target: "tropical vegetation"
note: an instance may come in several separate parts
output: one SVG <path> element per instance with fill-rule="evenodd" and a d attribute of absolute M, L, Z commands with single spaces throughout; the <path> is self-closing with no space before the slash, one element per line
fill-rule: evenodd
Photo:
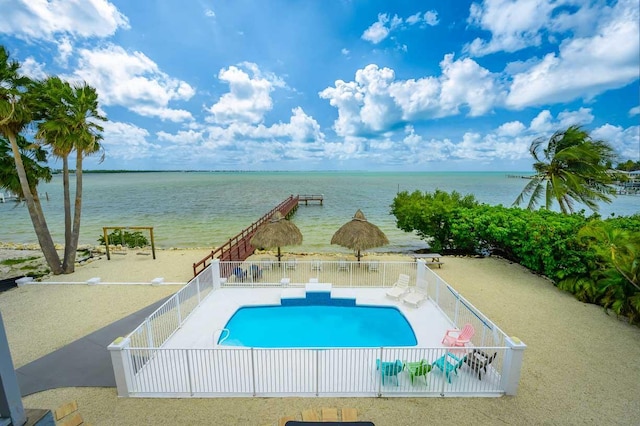
<path fill-rule="evenodd" d="M 611 197 L 615 195 L 615 189 L 612 185 L 616 179 L 610 172 L 611 165 L 616 157 L 614 149 L 605 141 L 592 139 L 586 131 L 577 126 L 571 126 L 565 130 L 555 132 L 548 141 L 543 138 L 537 138 L 530 144 L 530 152 L 534 159 L 533 167 L 536 173 L 515 201 L 513 205 L 521 205 L 529 196 L 528 209 L 534 209 L 544 198 L 543 208 L 550 209 L 555 200 L 563 213 L 573 213 L 575 202 L 582 203 L 597 213 L 599 202 L 611 202 Z"/>
<path fill-rule="evenodd" d="M 496 254 L 520 264 L 537 273 L 545 275 L 561 289 L 572 292 L 577 298 L 585 302 L 598 304 L 611 311 L 636 323 L 640 323 L 640 215 L 625 217 L 614 217 L 603 220 L 596 214 L 588 218 L 582 213 L 565 214 L 546 210 L 526 210 L 514 207 L 494 206 L 479 204 L 469 195 L 463 197 L 456 193 L 448 194 L 438 190 L 433 193 L 401 192 L 394 198 L 391 210 L 400 229 L 410 232 L 415 232 L 427 241 L 432 249 L 446 253 L 474 254 Z"/>
<path fill-rule="evenodd" d="M 13 162 L 16 174 L 12 176 L 7 167 L 2 168 L 0 184 L 19 194 L 26 204 L 41 248 L 48 264 L 54 274 L 74 272 L 80 228 L 82 197 L 82 165 L 84 157 L 100 151 L 101 127 L 97 122 L 106 120 L 99 113 L 97 91 L 86 84 L 72 85 L 56 77 L 50 77 L 43 81 L 36 81 L 20 74 L 20 63 L 10 60 L 5 48 L 0 45 L 0 135 L 7 139 L 11 148 L 11 154 L 0 149 L 0 166 Z M 46 172 L 34 166 L 32 158 L 39 167 L 44 160 L 43 149 L 36 142 L 43 143 L 51 154 L 62 159 L 63 172 L 65 222 L 65 252 L 61 261 L 48 228 L 37 192 L 38 179 L 50 178 L 50 170 Z M 69 177 L 69 157 L 75 151 L 75 203 L 72 210 Z M 27 144 L 24 140 L 24 132 L 30 124 L 36 127 L 35 141 Z M 32 157 L 23 154 L 24 150 L 31 151 Z"/>
<path fill-rule="evenodd" d="M 123 247 L 133 248 L 138 247 L 144 247 L 149 245 L 149 240 L 145 237 L 143 233 L 139 231 L 130 232 L 125 230 L 117 229 L 108 234 L 108 238 L 110 245 L 120 245 Z M 105 242 L 104 236 L 100 236 L 98 239 L 99 245 L 106 245 Z"/>
<path fill-rule="evenodd" d="M 640 161 L 626 160 L 628 161 L 621 162 L 616 165 L 615 169 L 627 172 L 636 171 L 640 171 Z"/>

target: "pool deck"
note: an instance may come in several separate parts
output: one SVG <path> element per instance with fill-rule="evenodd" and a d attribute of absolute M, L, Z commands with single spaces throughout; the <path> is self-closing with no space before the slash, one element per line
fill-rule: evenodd
<path fill-rule="evenodd" d="M 162 348 L 175 349 L 208 349 L 213 348 L 221 332 L 233 314 L 240 308 L 244 306 L 273 305 L 280 305 L 281 297 L 304 297 L 304 288 L 291 289 L 287 288 L 223 288 L 210 293 L 192 313 L 179 330 L 164 344 Z M 427 300 L 417 308 L 410 306 L 399 300 L 394 300 L 386 296 L 387 288 L 334 288 L 332 290 L 332 297 L 355 297 L 357 305 L 388 306 L 397 307 L 405 316 L 414 330 L 417 340 L 417 347 L 443 347 L 441 340 L 446 330 L 454 327 L 450 322 L 431 301 Z"/>

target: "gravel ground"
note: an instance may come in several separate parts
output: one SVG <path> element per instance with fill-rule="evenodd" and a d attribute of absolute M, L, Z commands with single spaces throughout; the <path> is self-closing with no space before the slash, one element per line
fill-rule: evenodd
<path fill-rule="evenodd" d="M 524 425 L 634 425 L 640 423 L 640 330 L 608 315 L 599 307 L 578 302 L 570 295 L 557 290 L 549 281 L 503 259 L 446 257 L 444 267 L 435 271 L 508 334 L 519 337 L 527 346 L 518 395 L 514 397 L 488 398 L 231 398 L 209 399 L 158 399 L 118 398 L 113 388 L 67 388 L 41 392 L 24 398 L 25 408 L 55 408 L 70 400 L 77 400 L 84 419 L 95 425 L 256 425 L 275 424 L 280 417 L 290 415 L 299 416 L 302 409 L 326 407 L 356 407 L 361 420 L 370 420 L 378 426 L 439 424 L 474 425 L 514 424 Z M 177 290 L 178 286 L 75 286 L 50 284 L 24 287 L 0 294 L 0 304 L 15 365 L 20 366 Z M 124 256 L 130 259 L 119 262 L 96 261 L 88 276 L 118 276 L 129 281 L 133 275 L 146 279 L 158 276 L 158 263 L 143 263 L 134 256 Z M 166 251 L 162 261 L 180 270 L 202 257 L 191 250 Z"/>

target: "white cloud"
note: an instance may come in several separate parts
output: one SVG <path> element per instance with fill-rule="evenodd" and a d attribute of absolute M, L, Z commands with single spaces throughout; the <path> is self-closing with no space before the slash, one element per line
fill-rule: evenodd
<path fill-rule="evenodd" d="M 102 142 L 105 152 L 105 156 L 111 159 L 132 160 L 150 157 L 156 153 L 160 146 L 147 141 L 149 134 L 147 130 L 129 123 L 108 121 L 102 124 L 104 130 L 103 134 L 104 138 Z"/>
<path fill-rule="evenodd" d="M 146 105 L 135 105 L 130 107 L 130 110 L 142 116 L 151 117 L 156 117 L 162 120 L 168 120 L 174 122 L 179 122 L 191 120 L 193 119 L 191 112 L 181 109 L 176 109 Z"/>
<path fill-rule="evenodd" d="M 558 114 L 558 118 L 560 121 L 560 127 L 565 128 L 574 125 L 582 126 L 588 124 L 592 122 L 594 118 L 590 108 L 585 108 L 581 107 L 578 111 L 564 111 Z"/>
<path fill-rule="evenodd" d="M 465 47 L 472 55 L 481 56 L 499 51 L 513 52 L 528 46 L 539 45 L 541 41 L 540 31 L 550 19 L 554 7 L 553 0 L 484 0 L 483 4 L 473 3 L 470 8 L 468 23 L 491 32 L 492 37 L 489 43 L 482 39 L 477 38 L 470 44 Z"/>
<path fill-rule="evenodd" d="M 526 127 L 519 121 L 508 122 L 503 124 L 496 129 L 496 134 L 502 136 L 515 136 L 520 134 L 525 131 Z"/>
<path fill-rule="evenodd" d="M 405 22 L 410 25 L 414 25 L 422 21 L 422 14 L 423 13 L 419 12 L 406 18 Z"/>
<path fill-rule="evenodd" d="M 182 130 L 174 134 L 163 131 L 157 133 L 158 140 L 172 143 L 163 148 L 163 155 L 176 161 L 188 162 L 196 158 L 200 161 L 209 160 L 218 163 L 222 160 L 231 164 L 246 166 L 251 165 L 262 165 L 277 161 L 296 160 L 303 159 L 308 162 L 313 159 L 320 159 L 325 153 L 325 136 L 314 118 L 306 114 L 302 108 L 297 107 L 292 110 L 289 122 L 279 122 L 269 126 L 239 121 L 232 122 L 225 126 L 212 125 L 199 129 Z M 184 154 L 187 146 L 189 155 Z"/>
<path fill-rule="evenodd" d="M 614 147 L 619 155 L 621 160 L 624 161 L 630 159 L 637 160 L 640 148 L 640 126 L 634 126 L 624 129 L 620 126 L 615 126 L 608 123 L 593 130 L 590 134 L 593 139 L 606 141 Z"/>
<path fill-rule="evenodd" d="M 555 125 L 552 123 L 553 118 L 549 110 L 543 110 L 532 120 L 530 124 L 530 128 L 535 132 L 544 132 L 553 131 Z"/>
<path fill-rule="evenodd" d="M 351 53 L 350 52 L 347 48 L 343 48 L 342 50 L 341 48 L 341 54 L 345 56 L 347 56 Z"/>
<path fill-rule="evenodd" d="M 252 123 L 237 121 L 232 122 L 226 127 L 212 126 L 207 129 L 209 133 L 209 140 L 215 139 L 228 142 L 233 145 L 236 142 L 243 142 L 248 139 L 253 140 L 277 140 L 281 143 L 286 143 L 291 142 L 304 144 L 305 143 L 321 143 L 324 139 L 325 135 L 320 131 L 320 127 L 316 120 L 312 117 L 307 115 L 301 107 L 297 107 L 292 110 L 292 115 L 288 123 L 276 123 L 270 126 L 266 126 L 262 124 L 253 125 Z"/>
<path fill-rule="evenodd" d="M 230 91 L 221 96 L 217 103 L 213 104 L 208 110 L 212 115 L 208 120 L 220 124 L 231 124 L 235 122 L 252 123 L 261 123 L 265 113 L 271 110 L 273 105 L 270 94 L 276 87 L 286 87 L 285 83 L 275 75 L 262 73 L 256 64 L 250 63 L 242 63 L 239 67 L 233 66 L 221 69 L 218 75 L 219 79 L 229 84 Z"/>
<path fill-rule="evenodd" d="M 214 11 L 210 9 L 206 9 L 205 12 L 205 16 L 209 17 L 214 18 L 216 15 Z"/>
<path fill-rule="evenodd" d="M 378 44 L 389 36 L 392 31 L 404 29 L 408 25 L 423 24 L 423 26 L 436 26 L 439 22 L 437 11 L 432 10 L 424 13 L 419 12 L 408 17 L 404 20 L 396 15 L 390 19 L 388 14 L 378 14 L 378 20 L 365 30 L 361 37 L 361 38 L 374 44 Z M 404 49 L 406 52 L 406 45 Z"/>
<path fill-rule="evenodd" d="M 55 60 L 64 67 L 66 67 L 68 60 L 71 55 L 73 51 L 73 46 L 69 37 L 64 36 L 60 38 L 57 42 L 58 52 L 58 56 Z"/>
<path fill-rule="evenodd" d="M 40 63 L 36 61 L 33 57 L 27 57 L 21 64 L 21 73 L 33 79 L 44 79 L 47 77 L 47 73 L 44 70 L 46 64 Z"/>
<path fill-rule="evenodd" d="M 168 108 L 169 102 L 177 100 L 189 100 L 195 93 L 194 89 L 186 82 L 172 78 L 158 68 L 157 64 L 141 52 L 129 53 L 119 46 L 110 44 L 97 50 L 79 49 L 78 68 L 70 78 L 84 80 L 97 89 L 100 97 L 100 102 L 106 105 L 119 105 L 124 106 L 139 114 L 174 121 L 184 121 L 192 118 L 191 114 L 187 111 Z"/>
<path fill-rule="evenodd" d="M 10 2 L 3 2 L 2 11 L 2 19 L 0 19 L 0 33 L 8 33 L 24 39 L 51 39 L 53 35 L 63 33 L 81 37 L 107 37 L 113 35 L 118 28 L 129 28 L 128 19 L 111 3 L 105 0 L 68 1 L 64 0 L 15 0 Z"/>
<path fill-rule="evenodd" d="M 397 106 L 391 94 L 390 89 L 392 83 L 395 77 L 395 72 L 387 67 L 380 69 L 376 66 L 369 65 L 363 69 L 356 72 L 355 80 L 361 90 L 366 94 L 363 98 L 363 103 L 359 113 L 362 123 L 375 132 L 385 131 L 394 123 L 398 122 L 401 118 L 401 111 Z"/>
<path fill-rule="evenodd" d="M 360 133 L 362 127 L 360 117 L 360 111 L 365 95 L 359 86 L 356 82 L 345 82 L 341 80 L 337 80 L 334 87 L 330 87 L 325 89 L 319 93 L 320 98 L 329 99 L 330 105 L 338 108 L 338 118 L 334 123 L 334 129 L 337 134 L 341 136 L 354 135 Z"/>
<path fill-rule="evenodd" d="M 622 87 L 637 79 L 640 60 L 638 53 L 640 49 L 640 21 L 639 10 L 633 0 L 620 0 L 607 16 L 604 16 L 593 36 L 568 40 L 562 43 L 558 54 L 549 53 L 540 61 L 531 65 L 528 69 L 514 75 L 509 94 L 506 101 L 507 105 L 514 108 L 569 101 L 581 97 L 589 100 L 607 90 Z"/>
<path fill-rule="evenodd" d="M 363 136 L 371 132 L 377 133 L 384 132 L 405 121 L 454 115 L 458 114 L 461 108 L 468 108 L 470 116 L 478 116 L 486 113 L 502 101 L 504 96 L 496 77 L 469 58 L 454 61 L 453 55 L 449 54 L 441 62 L 442 74 L 439 78 L 433 77 L 395 81 L 395 74 L 392 69 L 371 64 L 357 71 L 354 82 L 336 81 L 334 87 L 328 87 L 319 93 L 320 97 L 329 100 L 330 104 L 338 109 L 338 118 L 334 123 L 334 129 L 339 136 Z"/>
<path fill-rule="evenodd" d="M 548 110 L 544 110 L 533 119 L 528 127 L 519 121 L 506 122 L 486 133 L 468 131 L 462 134 L 459 138 L 425 139 L 414 131 L 413 126 L 406 126 L 405 131 L 405 137 L 401 142 L 409 151 L 407 155 L 414 156 L 429 151 L 429 156 L 422 156 L 428 162 L 450 160 L 481 161 L 488 162 L 499 160 L 517 161 L 532 159 L 529 150 L 531 142 L 539 138 L 546 140 L 556 131 L 563 128 L 562 121 L 568 117 L 588 116 L 590 111 L 583 108 L 577 111 L 565 111 L 554 118 Z M 632 158 L 634 145 L 636 157 L 640 139 L 639 133 L 640 126 L 631 127 L 627 129 L 606 125 L 591 131 L 591 137 L 609 141 L 618 151 L 626 153 L 626 158 Z M 401 153 L 406 153 L 405 149 L 397 151 Z"/>
<path fill-rule="evenodd" d="M 378 21 L 374 23 L 368 28 L 364 32 L 362 35 L 362 39 L 369 41 L 375 44 L 379 43 L 383 40 L 389 35 L 390 29 L 385 25 L 389 22 L 389 18 L 387 14 L 378 14 Z"/>
<path fill-rule="evenodd" d="M 640 115 L 640 106 L 636 106 L 636 107 L 631 108 L 628 113 L 630 117 L 631 116 Z"/>
<path fill-rule="evenodd" d="M 428 11 L 424 13 L 423 19 L 426 24 L 430 26 L 434 26 L 438 24 L 439 22 L 438 15 L 436 11 Z"/>
<path fill-rule="evenodd" d="M 195 145 L 203 141 L 203 131 L 188 130 L 186 131 L 179 131 L 175 134 L 171 134 L 164 131 L 160 131 L 156 133 L 158 140 L 163 141 L 167 141 L 179 145 Z"/>
<path fill-rule="evenodd" d="M 440 102 L 442 110 L 448 115 L 458 113 L 459 107 L 465 104 L 470 108 L 470 116 L 477 116 L 485 114 L 497 103 L 501 101 L 502 95 L 496 76 L 492 75 L 487 69 L 483 68 L 471 59 L 467 58 L 461 60 L 453 61 L 453 54 L 447 54 L 440 65 L 443 71 L 441 79 L 442 83 Z"/>

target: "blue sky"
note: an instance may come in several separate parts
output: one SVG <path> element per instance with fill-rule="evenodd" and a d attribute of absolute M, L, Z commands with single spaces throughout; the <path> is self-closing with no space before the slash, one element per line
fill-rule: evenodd
<path fill-rule="evenodd" d="M 637 0 L 601 1 L 577 0 L 391 1 L 337 0 L 110 1 L 102 0 L 0 0 L 0 41 L 23 66 L 22 72 L 38 79 L 54 73 L 74 82 L 84 80 L 99 90 L 101 108 L 109 120 L 104 126 L 105 162 L 92 157 L 84 162 L 87 169 L 248 170 L 295 170 L 530 171 L 532 162 L 528 149 L 530 142 L 573 124 L 583 125 L 596 138 L 609 141 L 624 159 L 640 160 L 640 6 Z"/>

